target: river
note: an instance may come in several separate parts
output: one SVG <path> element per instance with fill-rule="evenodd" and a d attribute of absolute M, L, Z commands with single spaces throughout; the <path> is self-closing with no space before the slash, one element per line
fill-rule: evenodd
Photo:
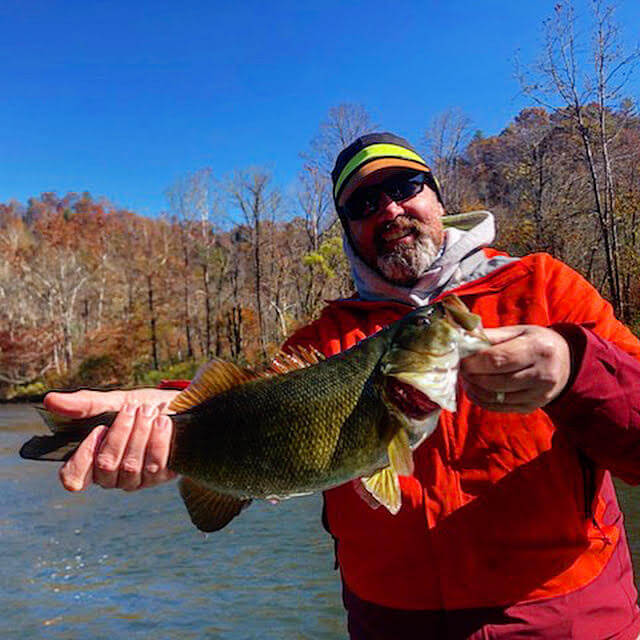
<path fill-rule="evenodd" d="M 20 444 L 32 434 L 45 432 L 34 410 L 26 405 L 0 405 L 0 475 L 4 488 L 0 496 L 0 521 L 3 564 L 0 599 L 4 604 L 0 618 L 0 638 L 110 639 L 115 638 L 194 639 L 337 639 L 346 637 L 345 618 L 341 604 L 339 578 L 333 569 L 332 542 L 320 525 L 320 496 L 295 498 L 277 505 L 257 501 L 225 529 L 206 538 L 191 525 L 173 483 L 145 491 L 129 493 L 94 488 L 79 494 L 66 493 L 58 484 L 55 464 L 20 460 L 17 455 Z M 640 489 L 618 484 L 618 492 L 626 517 L 637 577 L 640 566 Z"/>
<path fill-rule="evenodd" d="M 339 577 L 333 569 L 332 542 L 320 525 L 320 496 L 303 497 L 273 505 L 259 500 L 222 531 L 205 537 L 191 525 L 174 483 L 140 492 L 104 491 L 96 487 L 79 494 L 66 493 L 58 484 L 55 463 L 23 461 L 17 455 L 20 444 L 32 434 L 45 432 L 35 411 L 27 405 L 0 405 L 0 476 L 4 489 L 0 495 L 0 521 L 2 556 L 0 638 L 111 639 L 115 638 L 194 639 L 333 639 L 346 637 L 346 623 L 340 599 Z"/>

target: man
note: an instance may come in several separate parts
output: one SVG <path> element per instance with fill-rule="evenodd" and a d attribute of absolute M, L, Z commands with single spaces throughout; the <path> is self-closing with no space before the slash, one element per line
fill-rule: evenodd
<path fill-rule="evenodd" d="M 350 482 L 325 493 L 325 524 L 336 540 L 336 555 L 342 576 L 352 638 L 395 638 L 637 638 L 640 625 L 628 547 L 609 471 L 631 482 L 640 482 L 640 342 L 612 316 L 611 308 L 586 281 L 562 263 L 542 254 L 516 259 L 486 248 L 493 239 L 493 217 L 485 211 L 446 217 L 437 184 L 425 162 L 407 141 L 392 134 L 371 134 L 357 139 L 339 154 L 332 174 L 336 207 L 345 231 L 345 250 L 352 266 L 358 297 L 331 302 L 317 321 L 297 332 L 286 344 L 311 345 L 331 356 L 419 306 L 454 291 L 482 319 L 493 347 L 464 361 L 457 413 L 443 412 L 438 430 L 414 452 L 415 475 L 401 478 L 402 510 L 395 516 L 367 505 Z M 48 408 L 78 416 L 124 407 L 108 433 L 98 427 L 60 471 L 65 488 L 82 489 L 94 481 L 105 487 L 139 488 L 165 480 L 171 430 L 160 411 L 170 392 L 147 390 L 133 393 L 47 395 Z"/>

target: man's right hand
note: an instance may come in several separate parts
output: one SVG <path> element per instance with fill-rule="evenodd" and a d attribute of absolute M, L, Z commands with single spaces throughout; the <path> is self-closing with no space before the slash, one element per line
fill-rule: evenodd
<path fill-rule="evenodd" d="M 51 392 L 44 397 L 44 406 L 50 411 L 67 416 L 79 418 L 95 415 L 105 411 L 118 411 L 117 415 L 111 427 L 99 426 L 92 430 L 68 461 L 60 468 L 59 475 L 63 486 L 70 491 L 80 491 L 95 483 L 105 488 L 119 488 L 129 491 L 154 486 L 174 478 L 176 474 L 167 468 L 172 435 L 172 426 L 165 409 L 178 392 L 173 390 L 139 389 L 138 390 L 101 392 L 85 390 L 69 393 Z"/>

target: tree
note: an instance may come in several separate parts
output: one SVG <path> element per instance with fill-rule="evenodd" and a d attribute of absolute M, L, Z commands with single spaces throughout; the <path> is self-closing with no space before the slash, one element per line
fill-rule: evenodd
<path fill-rule="evenodd" d="M 601 0 L 592 0 L 592 23 L 590 47 L 579 40 L 575 12 L 570 2 L 556 4 L 553 18 L 545 21 L 545 42 L 542 56 L 529 72 L 520 72 L 520 80 L 524 91 L 539 103 L 555 111 L 566 108 L 581 139 L 583 160 L 588 170 L 594 210 L 597 218 L 606 266 L 606 278 L 611 299 L 617 314 L 624 316 L 625 297 L 622 288 L 619 237 L 620 216 L 616 210 L 615 185 L 616 179 L 614 163 L 610 153 L 610 146 L 620 132 L 620 128 L 613 125 L 612 112 L 624 97 L 622 92 L 631 75 L 640 56 L 638 47 L 629 54 L 623 53 L 618 28 L 614 21 L 613 8 L 604 4 Z M 588 64 L 581 53 L 588 50 L 591 54 L 591 70 L 587 72 Z"/>
<path fill-rule="evenodd" d="M 281 199 L 280 192 L 272 186 L 272 179 L 270 174 L 262 169 L 252 169 L 237 172 L 229 183 L 228 189 L 233 203 L 241 213 L 251 237 L 252 264 L 254 281 L 254 293 L 262 357 L 266 360 L 267 354 L 267 330 L 264 303 L 265 291 L 268 285 L 264 277 L 264 235 L 263 230 L 265 223 L 274 222 Z"/>
<path fill-rule="evenodd" d="M 457 108 L 450 108 L 434 117 L 424 136 L 424 140 L 427 150 L 427 158 L 439 182 L 440 190 L 448 210 L 459 211 L 464 207 L 466 192 L 463 186 L 461 164 L 465 161 L 462 157 L 463 150 L 468 145 L 472 135 L 472 120 Z"/>

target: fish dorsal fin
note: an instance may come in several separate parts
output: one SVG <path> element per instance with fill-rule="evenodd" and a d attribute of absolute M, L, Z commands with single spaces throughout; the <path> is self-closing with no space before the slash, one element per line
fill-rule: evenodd
<path fill-rule="evenodd" d="M 398 476 L 391 468 L 387 467 L 375 473 L 369 477 L 363 477 L 361 480 L 363 486 L 374 499 L 385 507 L 392 515 L 396 515 L 400 509 L 402 501 Z"/>
<path fill-rule="evenodd" d="M 281 375 L 285 373 L 315 365 L 325 359 L 323 354 L 313 347 L 292 346 L 286 351 L 281 351 L 276 354 L 269 365 L 261 374 L 265 376 Z"/>
<path fill-rule="evenodd" d="M 187 477 L 182 477 L 178 483 L 180 492 L 193 524 L 202 531 L 208 533 L 222 529 L 245 508 L 250 504 L 251 499 L 242 499 L 219 493 Z"/>
<path fill-rule="evenodd" d="M 214 358 L 199 369 L 188 387 L 173 399 L 168 408 L 170 411 L 177 412 L 185 411 L 228 389 L 255 379 L 259 376 L 251 370 L 243 368 L 229 362 Z"/>

